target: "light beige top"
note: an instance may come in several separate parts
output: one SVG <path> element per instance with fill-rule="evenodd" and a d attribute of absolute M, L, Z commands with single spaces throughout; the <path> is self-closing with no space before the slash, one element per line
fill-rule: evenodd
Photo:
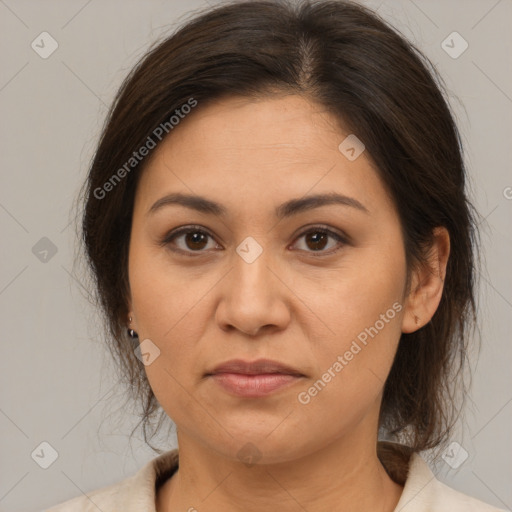
<path fill-rule="evenodd" d="M 116 484 L 98 489 L 45 510 L 45 512 L 155 512 L 155 488 L 157 483 L 161 483 L 171 476 L 178 467 L 178 449 L 165 453 L 151 460 L 134 475 Z M 394 512 L 505 512 L 505 511 L 486 504 L 481 501 L 457 491 L 438 481 L 427 464 L 419 454 L 413 453 L 409 461 L 409 469 L 401 497 Z M 194 506 L 200 510 L 200 502 Z"/>

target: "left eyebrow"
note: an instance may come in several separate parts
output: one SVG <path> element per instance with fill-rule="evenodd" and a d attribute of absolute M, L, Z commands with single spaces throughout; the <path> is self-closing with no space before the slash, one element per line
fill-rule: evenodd
<path fill-rule="evenodd" d="M 368 209 L 360 202 L 354 198 L 336 193 L 328 193 L 324 194 L 318 194 L 290 200 L 278 206 L 275 210 L 275 215 L 279 220 L 306 211 L 328 205 L 337 204 L 354 208 L 366 213 L 369 213 Z M 152 214 L 164 207 L 170 205 L 180 205 L 203 213 L 210 214 L 220 217 L 225 216 L 228 212 L 224 206 L 216 202 L 202 196 L 178 193 L 171 193 L 157 200 L 148 211 L 147 215 Z"/>
<path fill-rule="evenodd" d="M 276 217 L 282 219 L 305 211 L 324 206 L 335 204 L 352 207 L 366 213 L 369 213 L 368 209 L 360 202 L 354 198 L 336 193 L 329 193 L 323 194 L 312 195 L 301 198 L 289 200 L 276 208 Z"/>

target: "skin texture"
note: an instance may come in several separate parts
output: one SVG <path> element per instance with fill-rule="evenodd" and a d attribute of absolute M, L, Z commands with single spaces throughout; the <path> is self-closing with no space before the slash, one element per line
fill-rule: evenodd
<path fill-rule="evenodd" d="M 436 229 L 429 265 L 413 271 L 410 292 L 406 288 L 407 271 L 401 228 L 396 210 L 366 151 L 351 162 L 337 148 L 348 134 L 327 111 L 317 104 L 297 95 L 280 95 L 258 100 L 232 97 L 202 106 L 185 118 L 150 158 L 136 192 L 129 257 L 131 327 L 138 332 L 140 340 L 150 339 L 161 353 L 145 370 L 160 405 L 177 425 L 181 467 L 157 494 L 157 512 L 195 509 L 201 511 L 272 511 L 278 501 L 281 512 L 304 510 L 393 511 L 403 489 L 389 478 L 376 455 L 378 417 L 384 383 L 389 372 L 401 333 L 415 331 L 430 320 L 440 301 L 450 242 L 445 228 Z M 229 394 L 205 374 L 219 364 L 235 357 L 251 361 L 266 357 L 296 368 L 305 376 L 264 398 L 242 398 Z M 402 307 L 384 326 L 307 404 L 299 403 L 298 394 L 308 390 L 348 349 L 359 334 L 377 322 L 395 303 Z M 273 209 L 287 200 L 332 191 L 358 200 L 367 211 L 344 205 L 321 206 L 278 221 Z M 223 218 L 172 204 L 152 214 L 146 214 L 155 201 L 172 192 L 202 195 L 225 206 L 227 213 Z M 196 224 L 211 235 L 198 245 L 182 234 L 165 246 L 158 244 L 174 228 Z M 248 264 L 235 250 L 247 236 L 255 239 L 263 251 L 256 260 Z M 348 236 L 346 244 L 329 236 L 319 250 L 311 238 L 319 225 Z M 244 464 L 237 453 L 250 442 L 260 458 L 255 465 Z"/>

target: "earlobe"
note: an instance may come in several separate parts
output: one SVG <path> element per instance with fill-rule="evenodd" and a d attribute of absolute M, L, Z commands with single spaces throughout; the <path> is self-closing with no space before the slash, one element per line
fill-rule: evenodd
<path fill-rule="evenodd" d="M 424 326 L 430 321 L 438 307 L 443 293 L 446 271 L 450 250 L 450 240 L 448 230 L 444 227 L 436 227 L 433 231 L 433 241 L 426 262 L 413 271 L 409 293 L 405 301 L 404 314 L 402 318 L 402 333 L 412 333 Z"/>
<path fill-rule="evenodd" d="M 127 324 L 130 328 L 134 329 L 136 324 L 135 317 L 134 313 L 132 309 L 131 304 L 128 304 L 128 311 Z"/>

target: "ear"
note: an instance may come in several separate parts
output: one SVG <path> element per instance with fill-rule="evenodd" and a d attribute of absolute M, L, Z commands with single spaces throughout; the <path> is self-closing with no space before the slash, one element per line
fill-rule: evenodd
<path fill-rule="evenodd" d="M 402 318 L 402 333 L 410 333 L 416 331 L 429 322 L 437 309 L 442 297 L 447 264 L 450 251 L 450 240 L 448 230 L 444 227 L 436 227 L 433 231 L 433 241 L 425 264 L 412 271 L 411 284 L 405 302 L 404 314 Z"/>

